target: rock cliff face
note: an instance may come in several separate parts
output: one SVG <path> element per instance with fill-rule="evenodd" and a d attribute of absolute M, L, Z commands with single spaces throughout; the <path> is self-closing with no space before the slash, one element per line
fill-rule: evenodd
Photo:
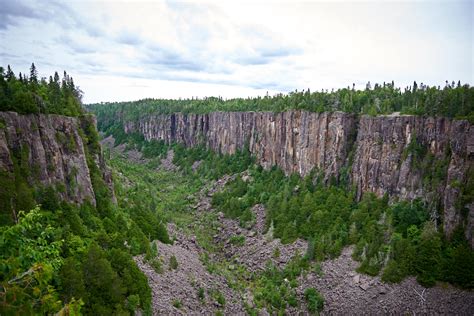
<path fill-rule="evenodd" d="M 46 187 L 54 186 L 61 199 L 70 202 L 79 204 L 89 200 L 95 206 L 96 201 L 87 160 L 85 145 L 81 136 L 80 120 L 76 118 L 54 115 L 22 115 L 12 112 L 0 112 L 0 170 L 5 174 L 15 174 L 15 165 L 23 164 L 24 168 L 30 172 L 27 176 L 29 184 L 33 187 L 41 186 Z M 113 194 L 113 185 L 110 171 L 105 165 L 102 155 L 98 154 L 94 159 L 102 174 L 104 181 Z"/>
<path fill-rule="evenodd" d="M 355 158 L 352 167 L 352 179 L 357 188 L 359 197 L 365 191 L 375 192 L 379 196 L 387 193 L 391 196 L 407 199 L 421 197 L 433 202 L 437 202 L 443 209 L 443 220 L 445 234 L 450 235 L 455 227 L 461 222 L 461 214 L 456 208 L 456 202 L 460 193 L 460 184 L 466 181 L 474 161 L 474 127 L 466 121 L 459 121 L 442 118 L 429 118 L 409 116 L 387 117 L 362 117 L 359 122 L 358 136 L 356 142 Z M 472 225 L 469 225 L 467 233 L 472 242 Z M 437 186 L 433 187 L 434 181 L 440 181 Z M 426 159 L 428 154 L 432 159 Z M 474 215 L 471 209 L 470 216 Z"/>
<path fill-rule="evenodd" d="M 250 151 L 261 165 L 267 168 L 277 164 L 288 174 L 295 172 L 305 176 L 315 167 L 324 170 L 327 177 L 333 175 L 337 176 L 344 165 L 354 137 L 356 120 L 354 116 L 342 113 L 315 113 L 295 111 L 281 113 L 261 112 L 216 112 L 202 115 L 194 114 L 179 114 L 152 116 L 139 122 L 124 122 L 125 132 L 138 132 L 143 134 L 147 140 L 163 140 L 168 143 L 177 142 L 190 146 L 202 144 L 215 151 L 225 154 L 232 154 L 248 145 Z"/>
<path fill-rule="evenodd" d="M 178 142 L 188 146 L 203 144 L 215 151 L 226 154 L 231 154 L 247 145 L 250 151 L 261 165 L 267 168 L 277 164 L 288 174 L 295 172 L 305 176 L 315 167 L 324 172 L 326 180 L 333 176 L 337 178 L 345 173 L 356 187 L 358 197 L 368 190 L 380 196 L 387 194 L 393 199 L 413 199 L 419 197 L 435 202 L 429 207 L 442 209 L 444 230 L 448 237 L 460 223 L 467 223 L 466 236 L 474 246 L 474 203 L 470 203 L 467 219 L 463 220 L 460 209 L 465 206 L 456 205 L 460 193 L 460 185 L 472 174 L 471 170 L 474 166 L 474 127 L 466 121 L 410 116 L 357 117 L 347 113 L 313 113 L 302 111 L 291 111 L 281 113 L 259 112 L 217 112 L 206 114 L 190 114 L 152 115 L 138 121 L 124 121 L 125 133 L 136 132 L 143 134 L 146 140 L 163 140 L 168 143 Z"/>

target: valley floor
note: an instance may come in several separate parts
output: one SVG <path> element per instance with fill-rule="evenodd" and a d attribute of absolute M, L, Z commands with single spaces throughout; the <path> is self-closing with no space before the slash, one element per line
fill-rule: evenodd
<path fill-rule="evenodd" d="M 408 278 L 399 284 L 388 284 L 381 282 L 380 278 L 358 274 L 355 270 L 359 264 L 351 258 L 352 247 L 346 247 L 338 258 L 321 262 L 321 273 L 312 272 L 300 277 L 297 292 L 301 307 L 287 310 L 289 314 L 304 314 L 304 289 L 314 287 L 324 296 L 325 306 L 322 314 L 354 315 L 407 314 L 442 314 L 471 315 L 474 310 L 474 293 L 458 289 L 448 285 L 425 288 L 418 284 L 414 278 Z M 196 242 L 195 236 L 183 234 L 175 225 L 171 224 L 168 229 L 176 241 L 173 246 L 158 242 L 158 252 L 163 258 L 165 272 L 159 275 L 138 256 L 137 263 L 148 278 L 153 291 L 153 306 L 156 314 L 212 314 L 221 309 L 226 315 L 244 314 L 243 302 L 248 302 L 251 307 L 252 293 L 231 288 L 223 274 L 211 274 L 199 259 L 205 251 Z M 215 241 L 222 246 L 221 251 L 211 259 L 223 265 L 231 274 L 239 263 L 249 272 L 257 272 L 264 269 L 266 261 L 271 260 L 281 268 L 298 252 L 302 255 L 306 249 L 306 242 L 301 240 L 289 245 L 283 245 L 277 240 L 269 241 L 260 229 L 259 223 L 264 209 L 257 207 L 257 224 L 250 229 L 240 228 L 238 221 L 224 218 L 218 215 L 220 225 L 216 228 L 217 234 L 213 236 Z M 218 289 L 226 299 L 225 307 L 209 299 L 201 300 L 198 296 L 198 290 L 201 286 L 208 293 Z M 245 245 L 235 246 L 226 241 L 234 235 L 246 236 Z M 174 270 L 168 268 L 167 263 L 171 255 L 175 255 L 179 263 L 178 269 Z M 180 309 L 173 307 L 173 300 L 180 300 L 183 305 Z M 275 248 L 280 248 L 280 257 L 275 259 L 272 255 Z M 208 205 L 206 196 L 200 200 L 199 205 Z M 212 208 L 199 210 L 198 212 L 213 212 Z M 265 315 L 267 311 L 263 310 L 260 314 Z"/>

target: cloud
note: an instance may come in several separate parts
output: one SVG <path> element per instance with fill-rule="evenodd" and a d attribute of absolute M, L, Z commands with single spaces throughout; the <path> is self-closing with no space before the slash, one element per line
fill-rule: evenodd
<path fill-rule="evenodd" d="M 95 45 L 91 45 L 91 43 L 86 43 L 85 44 L 83 40 L 77 38 L 70 34 L 61 34 L 56 40 L 56 44 L 59 45 L 63 45 L 68 47 L 73 53 L 80 54 L 88 54 L 93 53 L 97 51 Z"/>
<path fill-rule="evenodd" d="M 23 3 L 19 1 L 0 0 L 0 8 L 1 6 L 0 15 L 0 29 L 6 29 L 12 25 L 18 25 L 19 22 L 18 19 L 25 18 L 33 18 L 31 19 L 42 18 L 37 12 Z"/>
<path fill-rule="evenodd" d="M 274 46 L 276 44 L 269 43 L 267 47 L 256 52 L 252 55 L 237 56 L 234 60 L 237 64 L 242 65 L 262 65 L 269 64 L 276 61 L 276 59 L 299 55 L 299 50 L 279 47 L 278 45 Z"/>
<path fill-rule="evenodd" d="M 87 33 L 88 35 L 97 37 L 104 34 L 102 30 L 90 21 L 85 21 L 83 16 L 79 15 L 65 3 L 57 1 L 44 1 L 39 5 L 36 1 L 14 0 L 0 0 L 0 29 L 5 29 L 11 26 L 20 25 L 22 17 L 23 18 L 38 20 L 46 23 L 50 22 L 55 23 L 63 27 L 70 29 L 81 30 Z"/>
<path fill-rule="evenodd" d="M 139 34 L 133 33 L 128 30 L 125 29 L 118 34 L 115 39 L 118 43 L 129 45 L 138 45 L 142 43 L 142 39 L 141 39 Z"/>
<path fill-rule="evenodd" d="M 88 89 L 94 92 L 94 97 L 104 101 L 112 98 L 117 89 L 106 88 L 107 82 L 100 83 L 101 89 L 96 89 L 89 82 L 99 83 L 99 78 L 118 78 L 122 85 L 130 85 L 130 90 L 143 92 L 145 88 L 156 89 L 146 96 L 174 95 L 186 97 L 187 93 L 182 87 L 188 87 L 196 94 L 222 95 L 222 91 L 234 96 L 239 92 L 264 91 L 287 92 L 295 89 L 309 88 L 316 90 L 344 87 L 357 83 L 394 80 L 401 85 L 414 80 L 438 84 L 447 78 L 472 82 L 473 71 L 472 48 L 472 4 L 468 5 L 459 2 L 434 4 L 428 1 L 417 3 L 361 3 L 280 2 L 276 3 L 212 1 L 198 2 L 157 0 L 140 2 L 116 1 L 70 1 L 44 0 L 40 5 L 32 0 L 0 0 L 0 54 L 3 64 L 11 63 L 16 71 L 27 70 L 32 61 L 47 75 L 56 70 L 67 70 L 85 90 L 87 101 L 97 101 L 88 97 Z M 175 95 L 158 87 L 169 89 L 180 86 Z M 77 78 L 87 78 L 83 84 Z"/>

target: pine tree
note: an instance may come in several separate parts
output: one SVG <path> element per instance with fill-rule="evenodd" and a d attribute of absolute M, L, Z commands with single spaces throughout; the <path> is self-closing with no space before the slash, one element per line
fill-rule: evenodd
<path fill-rule="evenodd" d="M 29 80 L 31 84 L 37 85 L 38 83 L 38 79 L 37 74 L 38 76 L 37 70 L 34 64 L 35 63 L 32 63 L 30 69 L 30 76 Z"/>
<path fill-rule="evenodd" d="M 11 81 L 16 78 L 15 77 L 15 76 L 12 70 L 11 69 L 10 65 L 7 65 L 7 72 L 5 78 L 6 76 L 7 81 Z"/>

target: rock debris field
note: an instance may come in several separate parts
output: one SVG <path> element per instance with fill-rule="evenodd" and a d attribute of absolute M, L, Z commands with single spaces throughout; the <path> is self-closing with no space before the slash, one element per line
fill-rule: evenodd
<path fill-rule="evenodd" d="M 299 278 L 299 285 L 296 290 L 300 304 L 300 310 L 287 310 L 289 315 L 308 315 L 304 302 L 304 289 L 314 286 L 323 296 L 325 300 L 323 315 L 377 315 L 386 314 L 407 315 L 474 315 L 474 292 L 462 290 L 447 285 L 425 288 L 418 284 L 414 278 L 408 278 L 399 284 L 388 284 L 381 282 L 380 278 L 358 274 L 355 270 L 359 264 L 351 258 L 353 247 L 346 247 L 338 258 L 321 262 L 322 273 L 311 272 Z M 175 241 L 173 245 L 156 242 L 164 273 L 156 273 L 141 256 L 135 258 L 138 265 L 148 278 L 153 295 L 153 315 L 213 315 L 219 311 L 226 315 L 245 315 L 244 302 L 252 306 L 251 295 L 246 291 L 233 290 L 228 284 L 224 276 L 209 272 L 201 259 L 205 251 L 197 244 L 195 236 L 186 235 L 171 223 L 168 228 Z M 211 260 L 223 260 L 244 266 L 248 271 L 257 273 L 263 270 L 269 260 L 281 268 L 297 253 L 304 254 L 307 246 L 306 241 L 299 240 L 292 244 L 284 245 L 277 239 L 272 239 L 264 233 L 265 209 L 263 205 L 256 205 L 253 209 L 256 220 L 254 225 L 249 229 L 240 227 L 238 221 L 224 218 L 222 214 L 217 214 L 219 226 L 213 238 L 214 242 L 222 247 L 222 252 L 210 256 Z M 226 176 L 201 192 L 194 208 L 197 213 L 216 212 L 211 207 L 211 197 L 235 176 Z M 178 262 L 178 269 L 172 269 L 168 266 L 170 256 L 175 256 Z M 243 236 L 244 243 L 237 245 L 228 241 L 234 236 Z M 220 304 L 216 298 L 219 294 L 225 298 L 225 304 Z M 269 315 L 263 309 L 259 315 Z M 279 257 L 273 254 L 278 247 Z"/>

